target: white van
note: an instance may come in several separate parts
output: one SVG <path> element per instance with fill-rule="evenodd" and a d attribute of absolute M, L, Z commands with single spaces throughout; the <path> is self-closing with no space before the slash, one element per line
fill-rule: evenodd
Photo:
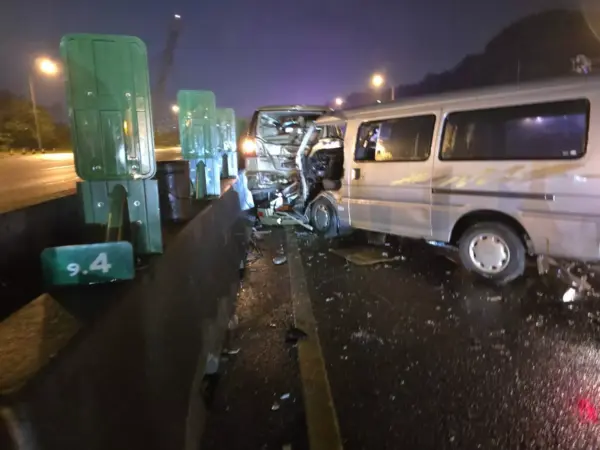
<path fill-rule="evenodd" d="M 306 212 L 313 226 L 322 233 L 334 234 L 348 227 L 456 245 L 467 269 L 500 283 L 511 281 L 523 273 L 527 255 L 546 255 L 573 260 L 600 260 L 600 78 L 586 77 L 450 93 L 337 112 L 318 119 L 314 126 L 345 127 L 343 177 L 340 190 L 321 192 Z"/>

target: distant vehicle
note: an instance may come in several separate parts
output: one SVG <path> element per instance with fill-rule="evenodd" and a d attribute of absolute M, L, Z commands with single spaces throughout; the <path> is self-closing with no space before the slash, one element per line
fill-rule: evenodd
<path fill-rule="evenodd" d="M 273 106 L 261 107 L 255 111 L 246 134 L 243 138 L 241 144 L 241 150 L 245 160 L 246 173 L 248 180 L 248 186 L 257 202 L 271 198 L 277 191 L 283 191 L 298 181 L 298 174 L 296 162 L 296 156 L 301 142 L 307 130 L 316 119 L 331 110 L 325 106 L 311 106 L 290 105 L 286 106 Z"/>
<path fill-rule="evenodd" d="M 310 205 L 306 215 L 315 229 L 324 234 L 334 235 L 349 227 L 449 244 L 458 247 L 461 261 L 467 269 L 502 284 L 523 275 L 528 255 L 544 255 L 572 260 L 600 260 L 600 78 L 589 77 L 481 89 L 413 99 L 333 113 L 316 120 L 314 127 L 345 127 L 344 146 L 344 169 L 339 188 L 321 191 Z"/>

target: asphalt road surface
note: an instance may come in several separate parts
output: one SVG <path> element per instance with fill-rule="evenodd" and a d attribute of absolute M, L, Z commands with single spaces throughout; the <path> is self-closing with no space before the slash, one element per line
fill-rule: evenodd
<path fill-rule="evenodd" d="M 207 425 L 206 448 L 302 449 L 307 446 L 301 430 L 308 431 L 311 448 L 330 448 L 326 442 L 319 446 L 315 431 L 328 413 L 315 413 L 311 391 L 314 381 L 294 365 L 296 354 L 284 342 L 285 332 L 298 308 L 289 285 L 304 284 L 314 318 L 339 434 L 345 450 L 376 449 L 600 449 L 600 302 L 592 297 L 572 303 L 562 303 L 567 285 L 551 276 L 541 277 L 532 272 L 509 287 L 496 288 L 465 272 L 448 254 L 419 242 L 405 241 L 381 249 L 399 258 L 392 263 L 358 267 L 329 252 L 330 247 L 358 245 L 353 241 L 324 242 L 309 236 L 298 237 L 302 271 L 293 268 L 293 253 L 281 228 L 259 243 L 266 253 L 249 268 L 239 307 L 239 328 L 231 345 L 241 351 L 224 363 L 224 374 L 216 388 L 212 414 Z M 288 257 L 287 265 L 275 266 L 271 260 L 282 245 Z M 282 392 L 290 392 L 290 400 L 279 400 Z M 306 413 L 306 428 L 299 415 Z M 306 343 L 316 339 L 309 334 Z M 300 406 L 299 391 L 304 393 Z"/>
<path fill-rule="evenodd" d="M 0 213 L 29 206 L 36 203 L 74 191 L 75 183 L 78 179 L 74 169 L 72 153 L 45 153 L 47 154 L 25 155 L 0 155 Z M 170 160 L 180 157 L 179 148 L 156 149 L 157 160 Z"/>

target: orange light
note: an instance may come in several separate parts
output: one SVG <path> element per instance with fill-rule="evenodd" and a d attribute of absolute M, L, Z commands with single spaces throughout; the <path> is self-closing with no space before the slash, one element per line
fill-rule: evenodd
<path fill-rule="evenodd" d="M 249 156 L 254 156 L 256 153 L 256 144 L 255 140 L 250 138 L 245 138 L 242 144 L 242 151 L 244 155 Z"/>

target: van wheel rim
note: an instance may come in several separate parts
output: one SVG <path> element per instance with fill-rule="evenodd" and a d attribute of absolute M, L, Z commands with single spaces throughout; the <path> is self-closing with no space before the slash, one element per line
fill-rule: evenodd
<path fill-rule="evenodd" d="M 510 251 L 508 246 L 504 240 L 498 235 L 489 233 L 484 233 L 476 236 L 470 241 L 469 248 L 469 254 L 471 261 L 479 271 L 489 274 L 496 274 L 502 272 L 508 265 L 510 261 Z"/>
<path fill-rule="evenodd" d="M 316 206 L 315 213 L 315 225 L 319 230 L 323 230 L 328 228 L 330 223 L 331 217 L 329 210 L 326 206 L 320 204 Z"/>

